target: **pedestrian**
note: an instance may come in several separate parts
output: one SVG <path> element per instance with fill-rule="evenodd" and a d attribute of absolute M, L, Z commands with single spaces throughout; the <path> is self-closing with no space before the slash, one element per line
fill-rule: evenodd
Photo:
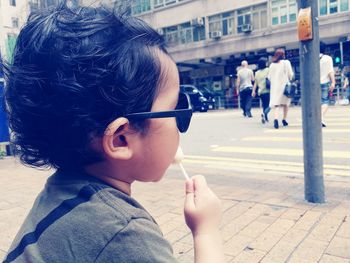
<path fill-rule="evenodd" d="M 269 101 L 270 103 L 270 89 L 269 82 L 267 78 L 268 77 L 269 69 L 266 64 L 266 59 L 262 58 L 258 60 L 258 69 L 256 73 L 255 74 L 255 80 L 253 88 L 252 97 L 256 97 L 256 91 L 258 88 L 258 94 L 261 100 L 263 108 L 263 111 L 261 115 L 261 120 L 263 124 L 269 121 L 268 116 L 269 111 L 270 113 Z"/>
<path fill-rule="evenodd" d="M 282 49 L 277 49 L 272 59 L 272 62 L 269 68 L 268 78 L 271 84 L 270 93 L 270 107 L 274 109 L 274 128 L 277 129 L 279 128 L 279 111 L 281 106 L 283 109 L 283 117 L 282 122 L 283 126 L 288 126 L 287 118 L 288 114 L 288 110 L 291 100 L 291 99 L 284 95 L 285 88 L 291 81 L 293 77 L 293 72 L 291 64 L 289 60 L 285 59 L 285 51 Z"/>
<path fill-rule="evenodd" d="M 335 77 L 332 57 L 328 56 L 330 55 L 325 54 L 326 48 L 326 44 L 322 42 L 320 42 L 320 78 L 321 96 L 321 100 L 322 122 L 321 123 L 322 127 L 326 127 L 325 116 L 328 110 L 331 95 L 332 95 L 333 91 L 335 88 Z"/>
<path fill-rule="evenodd" d="M 248 62 L 244 59 L 241 63 L 241 67 L 238 71 L 237 76 L 237 86 L 239 89 L 241 101 L 241 107 L 243 111 L 243 116 L 251 118 L 252 116 L 251 112 L 252 102 L 252 92 L 254 77 L 253 71 L 248 67 Z"/>
<path fill-rule="evenodd" d="M 18 37 L 12 65 L 6 65 L 6 99 L 14 141 L 22 162 L 33 167 L 52 168 L 57 170 L 48 180 L 13 242 L 4 262 L 176 262 L 171 246 L 164 238 L 158 225 L 152 217 L 131 195 L 131 184 L 136 181 L 145 182 L 156 182 L 160 180 L 173 160 L 179 144 L 179 132 L 185 132 L 189 125 L 192 113 L 187 95 L 179 93 L 179 80 L 177 66 L 166 51 L 163 38 L 140 19 L 131 17 L 121 17 L 104 7 L 70 7 L 62 4 L 53 10 L 41 11 L 31 15 Z M 203 176 L 194 176 L 186 182 L 185 213 L 186 222 L 192 232 L 194 243 L 195 262 L 223 262 L 219 234 L 220 203 L 218 198 L 208 187 Z"/>

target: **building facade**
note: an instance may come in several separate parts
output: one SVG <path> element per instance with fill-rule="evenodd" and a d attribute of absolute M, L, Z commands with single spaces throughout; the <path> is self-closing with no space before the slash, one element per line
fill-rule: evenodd
<path fill-rule="evenodd" d="M 11 60 L 13 48 L 16 42 L 17 37 L 19 33 L 20 29 L 24 24 L 27 18 L 29 11 L 29 6 L 28 1 L 18 0 L 0 0 L 0 56 L 8 60 Z"/>
<path fill-rule="evenodd" d="M 275 49 L 281 47 L 285 49 L 287 58 L 291 60 L 297 79 L 299 74 L 299 43 L 297 37 L 296 25 L 298 9 L 296 0 L 227 0 L 223 1 L 211 0 L 134 0 L 129 8 L 130 14 L 141 17 L 159 31 L 166 39 L 170 53 L 176 62 L 180 70 L 181 82 L 185 84 L 194 84 L 200 87 L 205 87 L 217 93 L 223 101 L 234 94 L 234 82 L 236 71 L 240 64 L 241 60 L 246 59 L 254 70 L 257 60 L 261 57 L 271 57 Z M 339 72 L 342 64 L 350 64 L 350 0 L 319 0 L 319 11 L 320 39 L 326 43 L 332 56 L 336 58 L 335 63 Z"/>

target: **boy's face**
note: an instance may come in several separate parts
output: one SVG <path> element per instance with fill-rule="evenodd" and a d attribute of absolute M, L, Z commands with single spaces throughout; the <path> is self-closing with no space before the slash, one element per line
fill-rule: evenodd
<path fill-rule="evenodd" d="M 147 133 L 142 139 L 137 151 L 134 151 L 133 156 L 136 166 L 135 180 L 142 181 L 157 181 L 161 179 L 167 169 L 174 159 L 179 143 L 179 134 L 175 118 L 164 118 L 150 119 L 149 121 L 150 125 Z M 159 57 L 162 67 L 162 79 L 159 85 L 158 95 L 154 101 L 151 110 L 152 112 L 174 110 L 177 103 L 179 92 L 179 74 L 175 63 L 167 56 L 159 51 Z"/>

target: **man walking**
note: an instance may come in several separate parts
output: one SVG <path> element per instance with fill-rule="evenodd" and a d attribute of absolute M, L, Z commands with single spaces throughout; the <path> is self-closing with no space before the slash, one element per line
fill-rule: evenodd
<path fill-rule="evenodd" d="M 330 96 L 332 93 L 335 87 L 335 78 L 333 66 L 333 62 L 332 58 L 328 55 L 325 54 L 326 47 L 325 43 L 321 42 L 320 43 L 320 79 L 321 93 L 322 115 L 322 127 L 326 127 L 325 120 L 325 116 L 327 112 L 329 104 Z"/>
<path fill-rule="evenodd" d="M 248 62 L 244 59 L 241 63 L 242 68 L 238 70 L 237 77 L 237 86 L 239 89 L 241 101 L 241 107 L 243 111 L 243 116 L 251 118 L 252 116 L 251 112 L 252 100 L 252 87 L 253 89 L 252 81 L 254 81 L 254 75 L 252 70 L 248 68 Z"/>

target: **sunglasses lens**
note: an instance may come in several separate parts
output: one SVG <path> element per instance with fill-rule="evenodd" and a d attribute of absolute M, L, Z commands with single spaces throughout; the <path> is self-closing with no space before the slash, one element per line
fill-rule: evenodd
<path fill-rule="evenodd" d="M 183 93 L 179 93 L 178 103 L 177 104 L 176 109 L 188 109 L 189 107 L 189 99 L 187 95 Z"/>
<path fill-rule="evenodd" d="M 186 132 L 188 130 L 191 119 L 191 115 L 187 116 L 177 116 L 176 119 L 178 130 L 182 133 Z"/>
<path fill-rule="evenodd" d="M 182 133 L 186 132 L 188 130 L 190 123 L 192 115 L 192 111 L 190 109 L 190 111 L 177 116 L 176 119 L 178 130 Z M 179 93 L 179 97 L 177 107 L 176 105 L 176 109 L 188 109 L 190 108 L 189 99 L 187 95 L 183 93 Z"/>

